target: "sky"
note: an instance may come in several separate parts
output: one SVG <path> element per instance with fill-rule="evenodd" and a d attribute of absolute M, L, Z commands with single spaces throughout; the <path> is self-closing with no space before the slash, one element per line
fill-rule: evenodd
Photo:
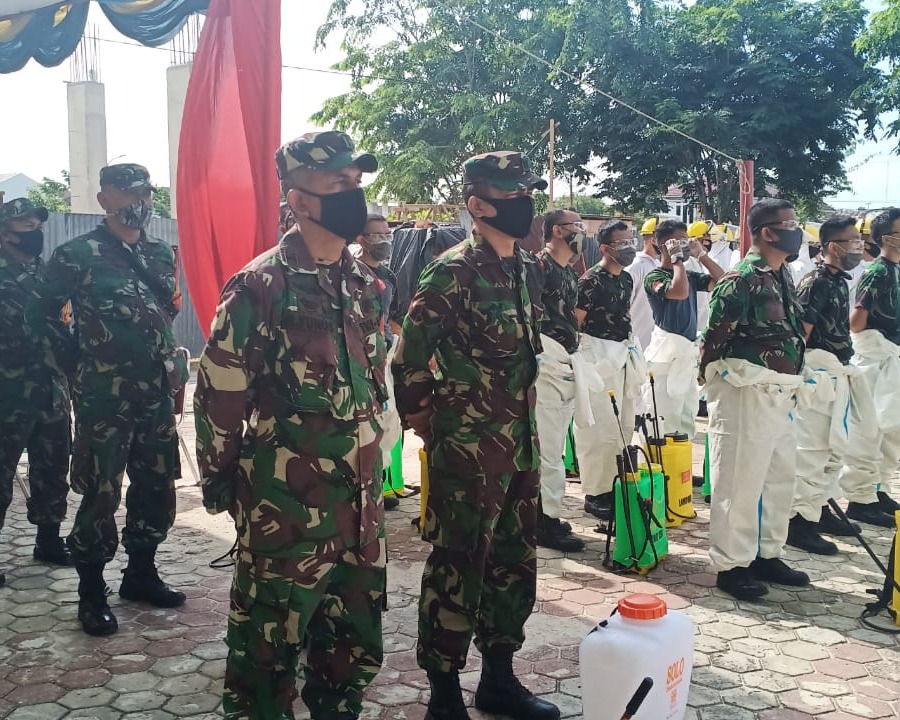
<path fill-rule="evenodd" d="M 89 31 L 94 27 L 101 40 L 99 44 L 101 77 L 106 89 L 107 131 L 109 160 L 140 162 L 147 166 L 156 185 L 169 185 L 166 107 L 166 69 L 171 63 L 171 51 L 134 46 L 110 25 L 98 7 L 93 6 L 89 19 Z M 8 109 L 10 97 L 16 99 L 17 112 L 0 111 L 0 173 L 22 172 L 38 181 L 45 176 L 59 178 L 61 170 L 68 167 L 66 83 L 70 78 L 69 61 L 56 68 L 45 68 L 32 61 L 21 72 L 0 76 L 0 95 Z M 341 59 L 339 33 L 333 36 L 324 50 L 314 50 L 315 32 L 325 17 L 331 0 L 289 0 L 282 3 L 282 63 L 287 67 L 283 70 L 282 139 L 287 140 L 315 127 L 309 120 L 326 99 L 349 90 L 348 76 L 326 72 Z M 861 142 L 847 162 L 852 189 L 831 199 L 836 207 L 846 209 L 900 204 L 900 155 L 891 153 L 897 142 Z"/>

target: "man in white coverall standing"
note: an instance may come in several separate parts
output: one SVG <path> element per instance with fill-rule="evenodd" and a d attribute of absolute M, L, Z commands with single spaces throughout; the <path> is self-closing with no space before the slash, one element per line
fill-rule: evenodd
<path fill-rule="evenodd" d="M 848 435 L 847 419 L 850 405 L 850 388 L 855 369 L 850 363 L 853 353 L 850 333 L 848 272 L 860 264 L 863 254 L 863 245 L 853 217 L 837 215 L 829 218 L 820 226 L 819 233 L 823 253 L 822 262 L 800 281 L 797 294 L 807 341 L 803 375 L 814 381 L 812 397 L 797 413 L 797 479 L 787 544 L 815 554 L 834 555 L 839 551 L 835 544 L 821 536 L 821 532 L 842 536 L 852 535 L 859 530 L 833 514 L 827 504 L 828 498 L 839 496 L 838 479 L 847 447 Z"/>
<path fill-rule="evenodd" d="M 620 422 L 626 439 L 630 439 L 634 418 L 634 406 L 647 371 L 640 350 L 633 337 L 629 313 L 630 299 L 632 295 L 632 278 L 624 269 L 633 261 L 635 253 L 627 225 L 622 221 L 609 223 L 600 231 L 599 243 L 603 259 L 579 279 L 579 292 L 575 313 L 581 328 L 581 352 L 584 362 L 583 382 L 579 377 L 577 393 L 589 393 L 587 418 L 579 412 L 577 398 L 574 433 L 582 484 L 585 495 L 585 511 L 602 520 L 608 520 L 612 513 L 612 488 L 616 470 L 616 455 L 622 452 L 623 441 L 618 427 Z M 608 391 L 615 393 L 620 413 L 618 421 L 613 412 Z"/>
<path fill-rule="evenodd" d="M 580 216 L 573 211 L 555 210 L 546 214 L 544 220 L 545 247 L 536 255 L 540 263 L 543 279 L 542 299 L 544 311 L 541 327 L 541 343 L 544 351 L 538 356 L 538 374 L 536 382 L 536 423 L 540 446 L 541 511 L 538 520 L 537 545 L 575 553 L 584 549 L 584 541 L 572 534 L 570 525 L 561 518 L 566 479 L 563 457 L 568 429 L 573 419 L 575 406 L 576 380 L 573 358 L 578 349 L 579 340 L 575 309 L 578 293 L 578 278 L 570 264 L 582 254 L 586 229 Z"/>
<path fill-rule="evenodd" d="M 900 270 L 900 209 L 892 208 L 881 213 L 871 222 L 871 239 L 882 251 L 863 276 L 856 290 L 856 300 L 850 319 L 854 355 L 853 362 L 859 373 L 852 385 L 849 445 L 840 481 L 848 502 L 847 516 L 854 520 L 887 528 L 894 527 L 894 513 L 899 504 L 885 492 L 900 460 Z"/>
<path fill-rule="evenodd" d="M 712 490 L 710 521 L 710 561 L 717 574 L 717 586 L 739 600 L 756 600 L 768 592 L 767 582 L 796 586 L 808 585 L 808 575 L 787 566 L 780 558 L 786 538 L 795 482 L 796 442 L 794 415 L 805 346 L 805 334 L 786 259 L 798 252 L 803 237 L 793 207 L 785 200 L 765 199 L 752 206 L 748 218 L 754 248 L 718 282 L 711 299 L 709 325 L 703 336 L 700 361 L 700 376 L 704 381 L 709 410 L 710 463 Z"/>
<path fill-rule="evenodd" d="M 698 295 L 709 293 L 724 272 L 706 253 L 698 240 L 688 240 L 686 224 L 676 220 L 665 220 L 658 225 L 656 233 L 657 242 L 662 252 L 662 265 L 648 274 L 644 282 L 655 324 L 650 343 L 645 350 L 645 358 L 654 376 L 652 387 L 649 380 L 644 385 L 643 398 L 645 407 L 652 411 L 655 403 L 664 433 L 684 433 L 692 442 L 695 432 L 695 422 L 699 399 L 696 379 L 699 354 L 696 342 L 697 333 Z M 690 257 L 694 257 L 706 272 L 701 273 L 686 269 L 685 264 Z"/>

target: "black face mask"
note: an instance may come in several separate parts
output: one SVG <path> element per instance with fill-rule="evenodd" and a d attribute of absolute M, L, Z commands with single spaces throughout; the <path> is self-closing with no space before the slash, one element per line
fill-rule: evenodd
<path fill-rule="evenodd" d="M 799 258 L 799 251 L 802 245 L 803 236 L 803 232 L 800 228 L 793 230 L 769 228 L 779 237 L 777 241 L 770 243 L 772 247 L 786 253 L 788 262 L 792 262 Z"/>
<path fill-rule="evenodd" d="M 881 249 L 877 244 L 873 243 L 865 246 L 866 252 L 874 259 L 880 255 Z"/>
<path fill-rule="evenodd" d="M 478 220 L 513 238 L 520 239 L 525 237 L 530 232 L 534 216 L 534 201 L 529 195 L 503 199 L 492 199 L 480 198 L 496 209 L 497 213 L 495 217 L 480 217 Z"/>
<path fill-rule="evenodd" d="M 38 228 L 27 231 L 12 232 L 17 236 L 19 242 L 17 247 L 25 254 L 34 257 L 41 255 L 44 244 L 44 237 L 42 229 Z"/>
<path fill-rule="evenodd" d="M 337 236 L 342 238 L 349 243 L 355 241 L 364 231 L 368 213 L 364 191 L 360 187 L 349 190 L 321 195 L 305 189 L 300 192 L 319 198 L 321 206 L 321 215 L 319 219 L 312 221 Z"/>

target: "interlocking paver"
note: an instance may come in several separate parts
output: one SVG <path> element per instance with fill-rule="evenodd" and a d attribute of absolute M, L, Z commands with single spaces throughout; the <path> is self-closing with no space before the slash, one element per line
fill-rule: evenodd
<path fill-rule="evenodd" d="M 810 572 L 814 584 L 809 588 L 774 587 L 762 603 L 739 603 L 717 590 L 706 559 L 708 506 L 695 497 L 699 518 L 670 531 L 670 557 L 648 576 L 609 573 L 601 564 L 605 536 L 592 532 L 596 524 L 581 513 L 580 485 L 569 484 L 564 514 L 588 544 L 586 553 L 570 556 L 540 548 L 536 612 L 526 629 L 527 641 L 514 666 L 527 687 L 561 705 L 564 717 L 581 720 L 579 642 L 595 623 L 608 617 L 623 594 L 637 591 L 657 594 L 673 609 L 681 608 L 697 625 L 695 667 L 686 720 L 842 720 L 900 716 L 900 646 L 895 638 L 874 632 L 858 623 L 868 588 L 881 585 L 869 559 L 853 541 L 842 541 L 836 558 L 819 558 L 789 549 L 787 561 Z M 200 508 L 198 491 L 187 480 L 179 483 L 179 515 L 169 541 L 160 548 L 161 570 L 167 582 L 184 590 L 189 599 L 183 609 L 163 611 L 110 598 L 120 622 L 120 632 L 111 638 L 88 638 L 79 632 L 76 619 L 77 579 L 71 568 L 46 568 L 32 561 L 33 529 L 27 522 L 21 497 L 15 497 L 0 544 L 11 587 L 0 590 L 0 718 L 171 720 L 179 716 L 207 720 L 219 717 L 226 651 L 223 640 L 229 601 L 230 572 L 206 567 L 210 559 L 227 551 L 234 533 L 225 517 L 208 515 Z M 390 608 L 384 616 L 385 667 L 367 693 L 363 720 L 423 720 L 429 684 L 416 662 L 417 594 L 426 548 L 408 522 L 417 514 L 419 498 L 402 499 L 400 511 L 387 514 Z M 460 680 L 469 703 L 480 678 L 481 658 L 474 649 Z M 407 478 L 418 478 L 417 443 L 411 437 L 405 452 Z M 889 534 L 866 528 L 877 552 L 887 555 Z M 115 591 L 120 580 L 123 556 L 107 568 L 107 578 Z M 189 419 L 184 426 L 189 446 L 193 439 Z M 298 700 L 297 718 L 309 718 Z M 473 710 L 473 720 L 489 720 Z"/>

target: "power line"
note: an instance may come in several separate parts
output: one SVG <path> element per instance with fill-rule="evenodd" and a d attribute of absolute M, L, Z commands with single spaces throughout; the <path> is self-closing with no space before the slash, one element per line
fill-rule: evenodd
<path fill-rule="evenodd" d="M 498 40 L 507 44 L 546 66 L 552 70 L 565 76 L 584 89 L 589 89 L 626 108 L 652 122 L 691 141 L 712 152 L 736 163 L 741 163 L 741 160 L 700 140 L 616 97 L 596 87 L 565 70 L 557 67 L 545 59 L 534 53 L 520 43 L 505 37 L 500 33 L 487 28 L 471 18 L 463 16 L 461 19 L 493 36 Z"/>

